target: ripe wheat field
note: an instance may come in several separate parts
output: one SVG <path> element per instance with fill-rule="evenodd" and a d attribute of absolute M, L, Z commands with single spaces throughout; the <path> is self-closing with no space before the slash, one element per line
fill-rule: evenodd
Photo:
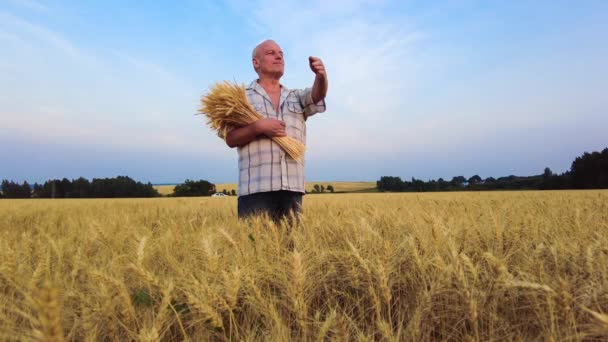
<path fill-rule="evenodd" d="M 431 193 L 427 194 L 331 194 L 304 197 L 304 213 L 300 225 L 290 230 L 261 218 L 245 221 L 236 220 L 236 198 L 177 198 L 82 200 L 0 200 L 0 340 L 147 341 L 264 341 L 423 341 L 430 340 L 513 341 L 563 341 L 606 340 L 608 336 L 608 191 L 536 192 Z"/>

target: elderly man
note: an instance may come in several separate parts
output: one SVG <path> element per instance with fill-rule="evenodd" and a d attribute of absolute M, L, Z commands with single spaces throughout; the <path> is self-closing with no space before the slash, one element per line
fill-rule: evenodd
<path fill-rule="evenodd" d="M 225 140 L 228 146 L 232 148 L 237 147 L 239 156 L 238 213 L 239 218 L 244 218 L 254 214 L 267 213 L 277 224 L 283 218 L 300 217 L 302 198 L 305 192 L 304 171 L 304 163 L 300 164 L 293 159 L 277 144 L 270 138 L 288 136 L 306 144 L 306 123 L 307 118 L 326 109 L 325 100 L 328 84 L 325 68 L 321 59 L 309 56 L 309 66 L 316 76 L 312 88 L 297 90 L 288 89 L 278 82 L 284 73 L 284 59 L 283 52 L 278 44 L 271 40 L 266 40 L 254 48 L 252 55 L 253 66 L 258 76 L 245 90 L 250 103 L 264 118 L 246 126 L 234 128 L 227 133 Z"/>

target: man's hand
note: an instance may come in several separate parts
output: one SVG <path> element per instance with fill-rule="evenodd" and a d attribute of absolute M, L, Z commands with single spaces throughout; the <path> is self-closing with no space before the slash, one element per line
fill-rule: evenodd
<path fill-rule="evenodd" d="M 321 59 L 317 57 L 310 56 L 309 59 L 309 64 L 311 69 L 315 74 L 316 76 L 325 78 L 326 74 L 326 73 L 324 65 Z"/>
<path fill-rule="evenodd" d="M 270 138 L 277 137 L 282 137 L 287 136 L 285 128 L 285 122 L 276 119 L 270 118 L 264 118 L 259 120 L 254 123 L 256 131 L 260 134 L 264 134 Z"/>

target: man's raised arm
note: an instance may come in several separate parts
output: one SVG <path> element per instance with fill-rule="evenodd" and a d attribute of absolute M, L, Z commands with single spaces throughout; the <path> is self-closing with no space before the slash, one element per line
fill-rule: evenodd
<path fill-rule="evenodd" d="M 309 64 L 311 69 L 316 75 L 311 94 L 312 99 L 315 104 L 326 98 L 328 87 L 328 82 L 325 68 L 323 63 L 320 58 L 309 56 Z"/>

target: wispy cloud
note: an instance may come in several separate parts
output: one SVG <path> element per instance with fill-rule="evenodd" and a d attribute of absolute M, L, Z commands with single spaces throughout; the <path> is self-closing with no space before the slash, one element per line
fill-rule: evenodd
<path fill-rule="evenodd" d="M 193 144 L 192 137 L 172 130 L 156 130 L 149 124 L 144 124 L 144 130 L 130 122 L 121 122 L 114 120 L 107 120 L 100 117 L 83 117 L 78 119 L 74 112 L 69 108 L 38 106 L 36 109 L 25 112 L 14 111 L 1 113 L 3 123 L 0 132 L 6 138 L 11 137 L 36 141 L 42 145 L 49 144 L 57 144 L 78 146 L 82 149 L 94 149 L 98 147 L 119 151 L 129 151 L 133 153 L 152 152 L 163 154 L 178 152 L 183 153 L 201 153 L 208 157 L 216 158 L 222 156 L 222 150 L 217 148 L 207 148 L 197 144 Z"/>
<path fill-rule="evenodd" d="M 86 58 L 81 50 L 60 34 L 44 26 L 35 24 L 27 20 L 7 12 L 0 11 L 0 27 L 4 32 L 5 35 L 10 34 L 14 37 L 19 37 L 23 40 L 28 40 L 28 38 L 55 48 L 61 51 L 67 55 L 75 59 L 82 60 Z"/>
<path fill-rule="evenodd" d="M 194 151 L 212 154 L 220 149 L 201 144 L 198 134 L 206 129 L 201 119 L 194 117 L 197 95 L 170 69 L 146 57 L 135 56 L 129 52 L 112 49 L 87 50 L 58 32 L 10 13 L 0 11 L 0 42 L 6 42 L 0 48 L 0 54 L 5 50 L 4 58 L 0 59 L 0 70 L 6 71 L 11 82 L 0 84 L 0 91 L 5 95 L 0 100 L 0 115 L 3 133 L 49 143 L 79 144 L 85 146 L 111 146 L 116 149 L 127 149 L 133 151 Z M 199 122 L 197 131 L 192 125 Z M 210 136 L 203 139 L 214 139 Z"/>
<path fill-rule="evenodd" d="M 177 80 L 176 75 L 170 71 L 165 67 L 157 63 L 138 57 L 133 56 L 123 51 L 113 50 L 111 53 L 119 59 L 124 61 L 128 63 L 131 67 L 141 72 L 152 74 L 163 79 L 168 80 Z"/>
<path fill-rule="evenodd" d="M 50 8 L 46 5 L 40 2 L 33 0 L 7 0 L 11 3 L 19 7 L 22 7 L 27 9 L 36 11 L 41 12 L 46 12 L 46 13 L 50 12 Z"/>
<path fill-rule="evenodd" d="M 2 31 L 0 27 L 0 46 L 3 46 L 5 50 L 8 46 L 17 46 L 21 49 L 26 49 L 30 50 L 30 51 L 34 49 L 34 46 L 16 34 L 11 32 Z M 4 64 L 5 66 L 10 64 L 4 60 L 0 60 L 0 63 Z"/>

